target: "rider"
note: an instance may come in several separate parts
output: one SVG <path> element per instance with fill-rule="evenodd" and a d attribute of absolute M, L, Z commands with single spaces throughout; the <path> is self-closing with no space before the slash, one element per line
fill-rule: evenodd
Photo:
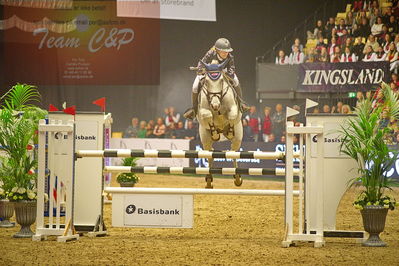
<path fill-rule="evenodd" d="M 232 84 L 239 98 L 239 102 L 242 103 L 242 93 L 240 84 L 235 72 L 234 58 L 231 53 L 233 50 L 229 41 L 225 38 L 219 38 L 215 43 L 215 44 L 205 55 L 202 59 L 203 63 L 209 64 L 216 60 L 220 64 L 224 63 L 226 59 L 229 60 L 223 70 L 231 79 L 233 84 Z M 192 101 L 193 107 L 189 109 L 184 113 L 184 117 L 188 119 L 194 119 L 198 108 L 198 96 L 200 84 L 201 80 L 206 76 L 198 74 L 195 79 L 193 84 L 192 91 Z M 247 107 L 241 105 L 241 108 L 246 110 Z M 202 67 L 201 66 L 201 62 L 198 63 L 198 68 Z"/>

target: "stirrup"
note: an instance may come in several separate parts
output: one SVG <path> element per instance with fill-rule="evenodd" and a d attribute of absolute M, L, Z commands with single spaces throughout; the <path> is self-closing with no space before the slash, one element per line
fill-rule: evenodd
<path fill-rule="evenodd" d="M 187 119 L 192 120 L 195 118 L 196 114 L 195 110 L 193 109 L 195 108 L 190 108 L 188 109 L 184 112 L 183 117 Z"/>

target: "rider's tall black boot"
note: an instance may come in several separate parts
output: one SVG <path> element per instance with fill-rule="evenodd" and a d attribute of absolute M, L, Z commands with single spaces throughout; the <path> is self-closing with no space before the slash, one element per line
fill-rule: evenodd
<path fill-rule="evenodd" d="M 240 106 L 240 107 L 242 111 L 242 112 L 246 112 L 250 109 L 249 108 L 245 103 L 242 98 L 242 90 L 240 84 L 234 87 L 239 98 Z"/>
<path fill-rule="evenodd" d="M 191 120 L 195 118 L 198 108 L 198 93 L 196 93 L 192 92 L 192 103 L 193 107 L 187 110 L 183 115 L 186 119 L 191 119 Z"/>

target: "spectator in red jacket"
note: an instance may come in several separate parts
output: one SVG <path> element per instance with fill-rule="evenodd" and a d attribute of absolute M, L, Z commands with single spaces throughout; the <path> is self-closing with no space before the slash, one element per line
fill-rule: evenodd
<path fill-rule="evenodd" d="M 265 107 L 264 110 L 264 116 L 262 120 L 262 133 L 264 143 L 269 141 L 269 136 L 271 133 L 272 128 L 271 115 L 271 108 L 269 107 Z"/>
<path fill-rule="evenodd" d="M 249 113 L 245 118 L 248 122 L 248 126 L 251 128 L 254 136 L 254 141 L 257 143 L 260 130 L 261 124 L 261 120 L 259 116 L 257 115 L 256 108 L 255 106 L 251 106 L 249 112 Z"/>

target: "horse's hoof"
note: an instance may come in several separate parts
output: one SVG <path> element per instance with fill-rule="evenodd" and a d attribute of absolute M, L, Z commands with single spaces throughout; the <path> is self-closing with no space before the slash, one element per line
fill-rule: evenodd
<path fill-rule="evenodd" d="M 240 175 L 234 175 L 235 180 L 234 178 L 234 184 L 237 186 L 241 186 L 243 182 L 243 181 Z"/>

